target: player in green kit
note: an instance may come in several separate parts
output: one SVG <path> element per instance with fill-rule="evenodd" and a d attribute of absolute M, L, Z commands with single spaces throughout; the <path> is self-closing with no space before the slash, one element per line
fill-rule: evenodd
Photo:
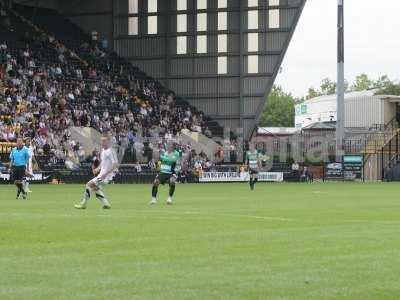
<path fill-rule="evenodd" d="M 249 182 L 251 191 L 252 190 L 254 190 L 254 187 L 258 180 L 258 174 L 261 168 L 261 162 L 262 156 L 260 152 L 256 149 L 254 144 L 250 143 L 249 145 L 249 149 L 246 153 L 246 165 L 247 165 L 250 177 L 250 181 Z"/>
<path fill-rule="evenodd" d="M 161 164 L 159 173 L 156 177 L 153 183 L 152 192 L 152 199 L 151 204 L 157 204 L 157 198 L 158 188 L 160 184 L 164 185 L 168 182 L 169 188 L 169 196 L 167 200 L 167 204 L 171 205 L 173 201 L 172 198 L 174 194 L 177 178 L 177 176 L 175 172 L 175 168 L 179 159 L 181 158 L 181 152 L 180 152 L 174 148 L 176 147 L 172 144 L 167 146 L 167 150 L 160 154 L 160 160 Z"/>

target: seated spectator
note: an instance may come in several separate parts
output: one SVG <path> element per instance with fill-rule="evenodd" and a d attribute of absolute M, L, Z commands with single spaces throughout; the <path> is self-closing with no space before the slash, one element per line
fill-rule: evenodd
<path fill-rule="evenodd" d="M 303 170 L 300 176 L 300 181 L 303 182 L 312 182 L 313 180 L 312 175 L 309 171 L 307 166 L 304 166 Z"/>

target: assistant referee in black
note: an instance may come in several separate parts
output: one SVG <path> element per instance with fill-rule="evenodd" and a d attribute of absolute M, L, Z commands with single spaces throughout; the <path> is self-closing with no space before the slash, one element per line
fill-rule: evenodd
<path fill-rule="evenodd" d="M 23 199 L 26 199 L 27 194 L 23 187 L 23 181 L 26 175 L 26 167 L 29 162 L 29 150 L 25 147 L 24 142 L 22 138 L 18 138 L 16 147 L 13 148 L 10 154 L 10 165 L 11 169 L 12 177 L 17 188 L 17 200 L 20 196 L 22 194 Z"/>

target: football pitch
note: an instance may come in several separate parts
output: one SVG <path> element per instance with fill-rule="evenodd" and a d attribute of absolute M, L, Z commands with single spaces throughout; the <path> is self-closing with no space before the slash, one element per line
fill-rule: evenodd
<path fill-rule="evenodd" d="M 108 185 L 105 190 L 113 206 L 112 210 L 104 211 L 96 199 L 92 199 L 87 210 L 79 211 L 72 207 L 82 196 L 84 185 L 31 185 L 33 192 L 27 201 L 15 199 L 15 189 L 11 186 L 0 185 L 0 300 L 65 300 L 116 299 L 120 300 L 139 299 L 297 299 L 400 299 L 400 184 L 375 184 L 317 183 L 313 184 L 259 184 L 252 193 L 246 184 L 178 185 L 174 206 L 167 206 L 164 201 L 167 197 L 167 187 L 160 187 L 159 203 L 155 206 L 149 205 L 151 187 L 147 185 Z"/>

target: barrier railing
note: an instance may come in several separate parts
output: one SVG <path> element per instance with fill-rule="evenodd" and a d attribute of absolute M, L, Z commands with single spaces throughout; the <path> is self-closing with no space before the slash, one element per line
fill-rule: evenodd
<path fill-rule="evenodd" d="M 381 149 L 380 154 L 382 170 L 381 171 L 382 180 L 386 179 L 387 175 L 391 170 L 393 167 L 397 165 L 400 161 L 400 131 L 396 129 L 396 132 L 391 139 L 387 142 L 385 144 Z"/>

